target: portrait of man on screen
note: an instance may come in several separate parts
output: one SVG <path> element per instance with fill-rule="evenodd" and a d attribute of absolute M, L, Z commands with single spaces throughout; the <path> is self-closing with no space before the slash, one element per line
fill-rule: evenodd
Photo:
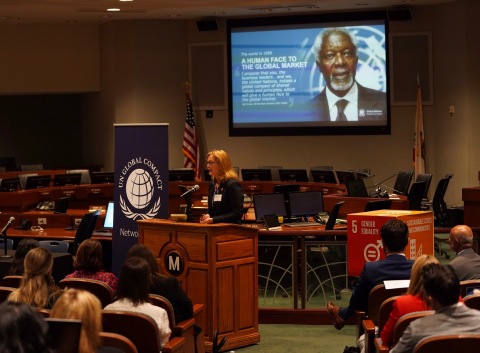
<path fill-rule="evenodd" d="M 352 122 L 362 122 L 387 120 L 387 101 L 385 92 L 363 86 L 356 80 L 358 64 L 358 43 L 354 34 L 345 27 L 334 27 L 325 29 L 317 35 L 312 49 L 314 53 L 317 67 L 321 74 L 325 83 L 324 89 L 306 104 L 313 119 L 322 122 L 329 122 L 341 124 L 348 124 Z"/>

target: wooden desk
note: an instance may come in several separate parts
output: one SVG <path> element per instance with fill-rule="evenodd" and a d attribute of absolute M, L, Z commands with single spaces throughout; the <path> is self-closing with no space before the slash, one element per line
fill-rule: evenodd
<path fill-rule="evenodd" d="M 370 201 L 380 200 L 378 198 L 366 197 L 350 197 L 346 195 L 330 195 L 324 195 L 323 199 L 324 205 L 324 210 L 329 213 L 330 213 L 333 207 L 337 202 L 341 201 L 345 202 L 339 210 L 339 218 L 346 218 L 347 214 L 354 213 L 363 212 L 367 203 Z M 392 199 L 392 209 L 403 210 L 409 210 L 409 203 L 408 199 L 404 196 L 399 196 L 399 198 Z"/>
<path fill-rule="evenodd" d="M 53 253 L 53 263 L 52 276 L 57 283 L 67 275 L 73 272 L 73 259 L 71 254 L 67 253 Z M 10 258 L 0 258 L 0 278 L 3 278 L 8 272 L 13 261 L 13 257 L 15 253 L 15 250 L 8 250 L 7 253 L 8 255 L 13 256 Z M 0 255 L 4 255 L 4 251 L 2 250 Z"/>

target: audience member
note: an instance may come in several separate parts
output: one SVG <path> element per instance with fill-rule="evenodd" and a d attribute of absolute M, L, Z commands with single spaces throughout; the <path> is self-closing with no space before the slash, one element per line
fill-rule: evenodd
<path fill-rule="evenodd" d="M 112 347 L 105 347 L 101 346 L 101 340 L 99 334 L 102 330 L 102 309 L 101 304 L 98 298 L 90 292 L 77 289 L 67 289 L 57 300 L 52 310 L 50 317 L 52 318 L 78 320 L 82 322 L 81 334 L 78 353 L 121 353 L 121 351 Z"/>
<path fill-rule="evenodd" d="M 418 311 L 431 310 L 427 298 L 423 285 L 422 272 L 423 267 L 431 263 L 435 263 L 438 264 L 439 262 L 434 256 L 425 254 L 418 257 L 415 261 L 412 268 L 409 287 L 405 295 L 400 296 L 394 301 L 391 314 L 382 331 L 380 336 L 383 343 L 390 345 L 392 344 L 394 327 L 400 317 L 408 313 Z"/>
<path fill-rule="evenodd" d="M 149 294 L 150 272 L 148 263 L 143 259 L 139 257 L 131 257 L 126 260 L 121 270 L 116 295 L 118 300 L 106 306 L 103 310 L 122 310 L 142 313 L 151 316 L 156 322 L 158 326 L 162 346 L 167 343 L 171 334 L 167 313 L 163 308 L 153 305 L 149 301 Z"/>
<path fill-rule="evenodd" d="M 61 291 L 55 284 L 51 275 L 53 263 L 53 255 L 46 249 L 38 247 L 29 251 L 25 257 L 24 264 L 24 274 L 19 288 L 18 288 L 9 295 L 8 300 L 14 302 L 24 302 L 33 306 L 41 308 L 51 309 L 54 303 Z"/>
<path fill-rule="evenodd" d="M 82 278 L 98 280 L 104 282 L 110 286 L 113 290 L 115 292 L 117 288 L 118 279 L 113 273 L 105 271 L 103 268 L 103 252 L 101 244 L 99 241 L 91 239 L 85 239 L 79 246 L 74 263 L 75 271 L 72 273 L 66 276 L 66 278 Z"/>
<path fill-rule="evenodd" d="M 459 301 L 460 289 L 460 284 L 457 275 L 450 265 L 431 264 L 424 266 L 422 275 L 424 288 L 427 296 L 428 301 L 435 313 L 418 319 L 411 322 L 396 345 L 390 351 L 390 353 L 411 353 L 419 341 L 427 337 L 446 334 L 476 333 L 480 332 L 480 311 L 468 307 Z"/>
<path fill-rule="evenodd" d="M 449 239 L 450 248 L 456 253 L 456 257 L 449 263 L 455 270 L 460 281 L 476 279 L 480 279 L 480 256 L 473 249 L 473 233 L 471 228 L 466 225 L 457 225 L 451 229 Z"/>
<path fill-rule="evenodd" d="M 127 253 L 127 258 L 138 257 L 145 259 L 149 266 L 151 274 L 150 281 L 150 293 L 160 295 L 168 299 L 174 309 L 175 317 L 175 322 L 180 322 L 193 316 L 193 306 L 191 301 L 178 283 L 177 279 L 174 277 L 170 277 L 160 274 L 156 260 L 152 252 L 143 244 L 134 244 Z"/>
<path fill-rule="evenodd" d="M 47 339 L 48 325 L 42 316 L 38 313 L 30 305 L 23 303 L 4 302 L 0 306 L 0 352 L 5 353 L 51 353 L 47 346 Z"/>
<path fill-rule="evenodd" d="M 9 270 L 8 275 L 15 275 L 22 276 L 24 272 L 24 259 L 29 250 L 39 247 L 39 243 L 38 240 L 34 239 L 25 238 L 20 241 L 17 246 L 13 259 L 12 264 Z"/>
<path fill-rule="evenodd" d="M 408 243 L 408 227 L 402 220 L 390 220 L 383 225 L 380 231 L 380 233 L 386 258 L 377 261 L 365 263 L 359 278 L 358 284 L 353 290 L 348 307 L 338 307 L 332 302 L 327 302 L 327 311 L 335 328 L 339 330 L 343 328 L 347 319 L 354 315 L 355 311 L 367 311 L 369 293 L 374 286 L 381 283 L 386 280 L 394 280 L 409 279 L 413 261 L 405 257 L 404 250 Z"/>

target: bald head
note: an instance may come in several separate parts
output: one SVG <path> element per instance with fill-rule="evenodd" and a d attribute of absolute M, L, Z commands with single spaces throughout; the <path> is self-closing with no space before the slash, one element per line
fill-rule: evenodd
<path fill-rule="evenodd" d="M 457 225 L 451 229 L 449 239 L 451 249 L 457 252 L 467 248 L 471 248 L 473 245 L 473 234 L 472 230 L 469 226 L 465 225 Z"/>

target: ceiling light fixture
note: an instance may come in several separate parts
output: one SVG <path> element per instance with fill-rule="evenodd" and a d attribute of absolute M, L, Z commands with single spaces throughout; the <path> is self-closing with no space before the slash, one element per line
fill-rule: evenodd
<path fill-rule="evenodd" d="M 118 8 L 110 8 L 106 10 L 109 12 L 118 12 L 121 10 Z"/>

